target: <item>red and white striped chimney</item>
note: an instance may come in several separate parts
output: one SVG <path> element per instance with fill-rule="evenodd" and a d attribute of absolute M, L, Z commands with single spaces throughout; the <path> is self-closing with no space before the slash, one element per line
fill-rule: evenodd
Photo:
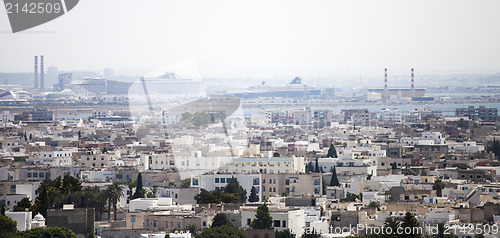
<path fill-rule="evenodd" d="M 41 61 L 40 62 L 41 71 L 40 80 L 40 89 L 44 89 L 44 56 L 42 56 L 44 55 L 40 56 Z"/>
<path fill-rule="evenodd" d="M 414 68 L 411 68 L 411 96 L 412 98 L 415 97 L 414 88 Z"/>
<path fill-rule="evenodd" d="M 385 72 L 384 81 L 385 82 L 384 87 L 384 99 L 387 100 L 389 99 L 388 93 L 387 78 L 387 68 L 385 68 Z"/>
<path fill-rule="evenodd" d="M 38 58 L 36 55 L 34 59 L 35 60 L 34 63 L 34 88 L 37 89 L 38 89 Z"/>

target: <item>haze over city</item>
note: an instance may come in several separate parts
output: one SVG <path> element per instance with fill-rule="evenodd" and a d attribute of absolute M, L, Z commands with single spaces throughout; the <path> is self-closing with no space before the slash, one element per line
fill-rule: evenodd
<path fill-rule="evenodd" d="M 0 72 L 31 72 L 32 55 L 46 55 L 47 66 L 57 66 L 61 71 L 84 70 L 100 71 L 105 68 L 114 68 L 117 73 L 138 76 L 156 68 L 188 58 L 195 58 L 198 62 L 201 74 L 205 77 L 236 78 L 266 78 L 286 81 L 293 76 L 324 79 L 338 77 L 343 79 L 378 76 L 385 67 L 390 68 L 391 75 L 406 75 L 410 67 L 418 68 L 419 75 L 434 74 L 480 73 L 498 73 L 500 69 L 500 32 L 495 30 L 500 28 L 500 16 L 496 10 L 500 8 L 499 1 L 482 1 L 472 4 L 468 1 L 319 1 L 308 3 L 297 1 L 259 1 L 245 2 L 223 1 L 199 1 L 195 2 L 175 1 L 98 1 L 88 0 L 82 2 L 69 14 L 33 29 L 17 34 L 8 34 L 10 28 L 5 12 L 0 10 L 0 38 L 3 44 L 0 65 Z"/>
<path fill-rule="evenodd" d="M 0 8 L 0 211 L 0 237 L 113 238 L 388 238 L 500 238 L 500 30 L 500 1 L 411 1 L 405 0 L 319 1 L 239 1 L 205 0 L 201 1 L 129 0 L 4 0 L 5 12 Z"/>

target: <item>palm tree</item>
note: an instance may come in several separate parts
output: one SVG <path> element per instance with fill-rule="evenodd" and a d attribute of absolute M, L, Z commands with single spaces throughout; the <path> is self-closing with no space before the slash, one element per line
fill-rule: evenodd
<path fill-rule="evenodd" d="M 441 179 L 436 179 L 434 182 L 433 186 L 432 187 L 434 191 L 435 189 L 438 197 L 442 197 L 442 189 L 446 188 L 445 187 L 445 184 L 443 183 Z"/>
<path fill-rule="evenodd" d="M 112 192 L 112 188 L 110 186 L 112 185 L 109 185 L 106 189 L 101 192 L 101 197 L 105 200 L 103 201 L 107 201 L 107 214 L 108 220 L 111 220 L 111 216 Z"/>
<path fill-rule="evenodd" d="M 137 181 L 135 181 L 130 178 L 128 179 L 123 183 L 125 186 L 126 184 L 129 189 L 130 193 L 128 197 L 128 201 L 130 201 L 132 198 L 133 194 L 133 190 L 137 185 Z"/>
<path fill-rule="evenodd" d="M 150 190 L 151 191 L 146 194 L 148 198 L 156 198 L 156 196 L 159 190 L 158 187 L 151 187 Z"/>
<path fill-rule="evenodd" d="M 107 193 L 109 201 L 108 199 L 108 201 L 113 204 L 114 221 L 115 219 L 116 221 L 117 211 L 117 204 L 120 199 L 120 198 L 124 196 L 124 190 L 120 183 L 116 182 L 112 183 L 114 184 L 108 185 L 108 186 L 106 190 L 108 191 Z M 108 207 L 109 209 L 109 205 L 108 203 Z M 108 213 L 109 215 L 109 210 Z"/>

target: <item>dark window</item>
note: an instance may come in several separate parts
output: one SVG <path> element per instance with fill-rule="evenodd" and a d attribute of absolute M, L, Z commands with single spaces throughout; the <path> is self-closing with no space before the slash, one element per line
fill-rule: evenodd
<path fill-rule="evenodd" d="M 278 220 L 274 220 L 274 227 L 281 227 L 281 222 Z"/>

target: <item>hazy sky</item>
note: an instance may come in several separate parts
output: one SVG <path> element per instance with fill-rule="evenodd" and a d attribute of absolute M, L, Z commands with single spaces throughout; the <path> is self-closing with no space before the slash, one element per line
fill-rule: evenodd
<path fill-rule="evenodd" d="M 464 1 L 453 0 L 445 1 L 428 0 L 354 1 L 237 1 L 233 0 L 223 1 L 205 0 L 201 1 L 131 0 L 81 0 L 77 6 L 65 15 L 48 23 L 24 32 L 12 34 L 4 8 L 0 10 L 0 72 L 32 72 L 33 56 L 44 54 L 48 66 L 56 66 L 61 70 L 101 70 L 109 66 L 118 71 L 122 69 L 152 69 L 187 58 L 197 59 L 202 77 L 234 77 L 238 76 L 269 77 L 296 75 L 308 76 L 356 75 L 382 72 L 384 67 L 388 67 L 392 73 L 408 73 L 410 67 L 415 67 L 419 73 L 438 70 L 463 72 L 483 70 L 495 70 L 500 73 L 500 0 Z"/>

